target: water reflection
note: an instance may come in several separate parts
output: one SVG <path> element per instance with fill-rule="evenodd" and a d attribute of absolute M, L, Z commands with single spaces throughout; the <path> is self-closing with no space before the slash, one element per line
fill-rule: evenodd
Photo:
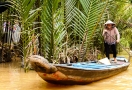
<path fill-rule="evenodd" d="M 58 85 L 50 84 L 46 82 L 39 77 L 35 71 L 31 70 L 27 73 L 26 74 L 22 68 L 20 68 L 20 62 L 15 62 L 17 61 L 10 63 L 4 63 L 0 64 L 0 90 L 98 90 L 96 89 L 103 90 L 131 90 L 132 88 L 132 65 L 129 66 L 128 70 L 121 73 L 117 75 L 106 79 L 91 83 L 92 84 L 84 85 L 71 85 L 73 86 Z"/>

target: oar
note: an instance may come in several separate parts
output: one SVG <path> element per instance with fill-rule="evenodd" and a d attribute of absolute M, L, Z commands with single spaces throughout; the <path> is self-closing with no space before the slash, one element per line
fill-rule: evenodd
<path fill-rule="evenodd" d="M 119 43 L 118 43 L 120 47 L 121 45 L 121 49 L 122 48 L 127 52 L 129 56 L 128 60 L 130 63 L 130 57 L 131 57 L 130 53 L 126 50 L 124 46 Z M 107 36 L 108 35 L 115 40 L 117 40 L 109 34 L 107 32 Z"/>

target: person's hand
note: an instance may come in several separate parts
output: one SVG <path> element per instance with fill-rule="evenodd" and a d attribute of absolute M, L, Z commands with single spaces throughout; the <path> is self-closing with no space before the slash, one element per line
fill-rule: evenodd
<path fill-rule="evenodd" d="M 119 40 L 116 40 L 117 43 L 119 43 Z"/>
<path fill-rule="evenodd" d="M 107 30 L 104 30 L 104 33 L 107 33 Z"/>

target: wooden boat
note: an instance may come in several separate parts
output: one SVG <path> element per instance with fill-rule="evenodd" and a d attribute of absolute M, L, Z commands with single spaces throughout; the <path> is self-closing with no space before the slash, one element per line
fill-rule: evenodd
<path fill-rule="evenodd" d="M 98 63 L 86 63 L 88 62 L 73 63 L 69 65 L 65 64 L 50 64 L 46 59 L 42 57 L 37 55 L 32 55 L 34 56 L 30 56 L 29 58 L 32 66 L 41 78 L 50 83 L 59 84 L 67 84 L 71 85 L 76 84 L 86 84 L 99 80 L 110 77 L 111 76 L 115 75 L 122 72 L 123 71 L 127 70 L 128 66 L 129 66 L 129 62 L 123 62 L 125 59 L 126 58 L 121 57 L 121 58 L 123 61 L 119 61 L 117 62 L 119 63 L 114 63 L 111 65 L 106 65 Z M 120 57 L 119 56 L 118 60 L 120 59 Z"/>

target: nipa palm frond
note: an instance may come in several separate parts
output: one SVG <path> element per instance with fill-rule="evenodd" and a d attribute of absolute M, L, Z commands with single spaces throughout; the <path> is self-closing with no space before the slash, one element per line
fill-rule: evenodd
<path fill-rule="evenodd" d="M 74 28 L 73 26 L 74 30 L 75 28 L 75 33 L 77 33 L 83 40 L 82 45 L 84 46 L 81 46 L 80 51 L 81 53 L 81 49 L 84 48 L 85 48 L 83 55 L 84 57 L 86 53 L 88 48 L 90 48 L 90 46 L 93 42 L 93 37 L 94 39 L 95 33 L 96 31 L 98 26 L 103 19 L 104 18 L 102 18 L 104 14 L 107 7 L 108 1 L 104 2 L 100 2 L 100 0 L 80 0 L 80 2 L 83 8 L 85 13 L 83 13 L 77 8 L 74 9 L 73 13 L 74 17 L 72 21 L 73 23 Z"/>
<path fill-rule="evenodd" d="M 52 59 L 56 59 L 58 56 L 59 51 L 61 50 L 58 50 L 62 48 L 62 46 L 63 43 L 62 42 L 64 37 L 66 33 L 66 31 L 64 29 L 63 18 L 62 11 L 61 7 L 59 10 L 58 7 L 58 3 L 61 1 L 57 0 L 53 1 L 54 0 L 46 0 L 43 2 L 44 6 L 43 4 L 43 9 L 41 17 L 42 23 L 41 39 L 43 43 L 42 46 L 45 59 L 46 57 L 51 63 L 52 61 Z"/>

